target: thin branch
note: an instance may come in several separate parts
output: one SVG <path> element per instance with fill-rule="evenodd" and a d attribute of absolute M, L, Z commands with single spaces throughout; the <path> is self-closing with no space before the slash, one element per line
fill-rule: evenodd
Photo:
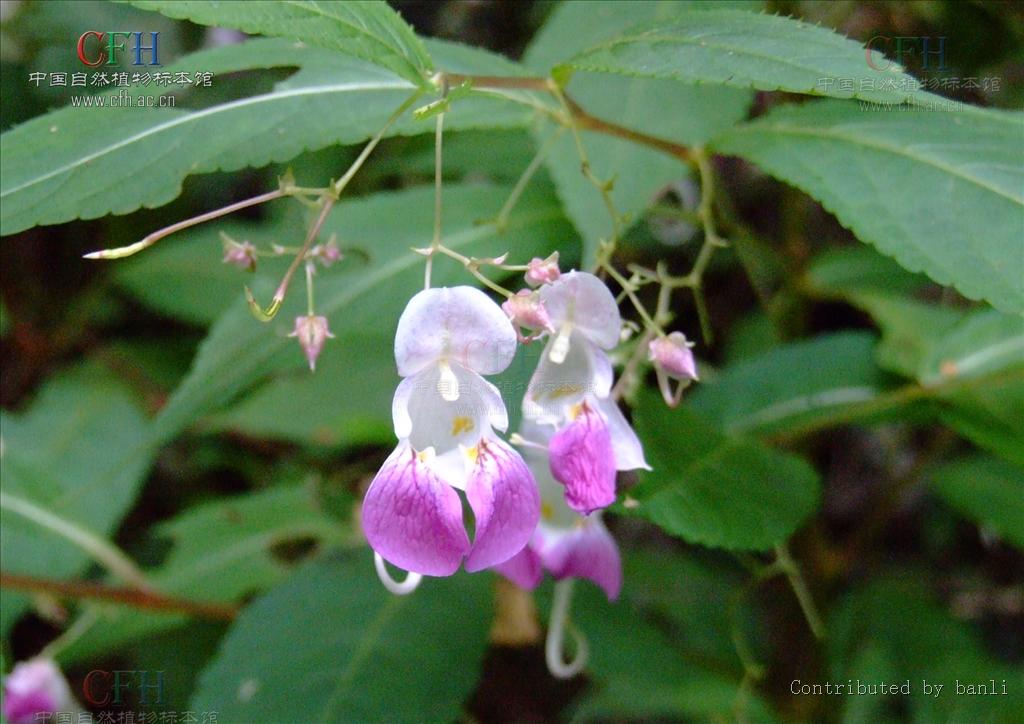
<path fill-rule="evenodd" d="M 163 238 L 177 232 L 235 212 L 245 208 L 257 205 L 289 195 L 289 191 L 280 188 L 273 191 L 240 201 L 206 213 L 180 221 L 151 233 L 138 242 L 122 247 L 91 252 L 82 256 L 87 259 L 99 259 L 103 260 L 118 259 L 130 256 L 151 246 Z"/>
<path fill-rule="evenodd" d="M 170 613 L 184 613 L 199 618 L 230 621 L 238 614 L 238 607 L 228 604 L 192 601 L 134 588 L 109 586 L 97 583 L 80 581 L 60 581 L 4 572 L 0 572 L 0 587 L 28 592 L 45 593 L 65 598 L 99 600 L 141 609 Z"/>
<path fill-rule="evenodd" d="M 821 640 L 825 638 L 825 627 L 799 567 L 790 555 L 786 544 L 779 544 L 775 549 L 777 561 L 788 579 L 809 626 L 816 639 Z"/>
<path fill-rule="evenodd" d="M 18 515 L 72 543 L 117 577 L 139 589 L 150 589 L 143 573 L 127 555 L 111 542 L 74 522 L 61 517 L 27 499 L 5 491 L 0 491 L 0 507 Z"/>

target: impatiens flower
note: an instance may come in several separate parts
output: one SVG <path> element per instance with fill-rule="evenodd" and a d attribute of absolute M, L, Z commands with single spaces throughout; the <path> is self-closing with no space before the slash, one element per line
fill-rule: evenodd
<path fill-rule="evenodd" d="M 551 473 L 565 488 L 566 499 L 570 507 L 584 515 L 614 502 L 616 470 L 648 468 L 639 441 L 610 396 L 613 378 L 612 366 L 605 351 L 614 347 L 620 339 L 621 320 L 615 299 L 603 282 L 592 274 L 574 271 L 541 288 L 540 294 L 556 333 L 548 343 L 529 385 L 523 405 L 524 419 L 553 428 L 549 448 Z"/>
<path fill-rule="evenodd" d="M 477 571 L 501 563 L 520 551 L 534 532 L 541 511 L 536 481 L 517 451 L 498 438 L 493 429 L 506 430 L 508 417 L 499 391 L 481 375 L 499 373 L 510 364 L 516 349 L 516 333 L 504 312 L 479 289 L 464 287 L 428 289 L 413 297 L 400 318 L 395 341 L 396 362 L 403 379 L 395 393 L 392 411 L 398 446 L 379 471 L 365 495 L 362 515 L 363 527 L 370 545 L 381 558 L 414 574 L 446 576 L 456 572 L 464 558 L 467 571 Z M 466 534 L 458 490 L 462 490 L 476 520 L 473 543 Z"/>
<path fill-rule="evenodd" d="M 54 661 L 50 659 L 38 658 L 18 663 L 3 682 L 3 716 L 12 724 L 32 724 L 38 721 L 49 721 L 52 715 L 62 712 L 70 716 L 81 708 L 72 696 L 68 684 Z"/>
<path fill-rule="evenodd" d="M 328 327 L 328 322 L 325 316 L 305 315 L 296 318 L 294 330 L 288 337 L 297 337 L 309 364 L 311 371 L 315 371 L 316 361 L 327 338 L 334 338 Z"/>
<path fill-rule="evenodd" d="M 683 390 L 693 381 L 698 379 L 695 360 L 691 350 L 692 345 L 681 332 L 676 331 L 666 336 L 656 338 L 649 343 L 648 358 L 654 365 L 661 392 L 667 405 L 674 407 L 679 403 Z M 680 382 L 674 394 L 670 389 L 669 378 Z"/>
<path fill-rule="evenodd" d="M 524 422 L 523 437 L 543 443 L 540 447 L 531 444 L 523 449 L 523 457 L 538 482 L 541 495 L 542 515 L 536 531 L 527 547 L 511 559 L 495 567 L 497 571 L 520 587 L 531 590 L 539 584 L 546 569 L 556 580 L 580 578 L 592 581 L 603 589 L 609 600 L 615 600 L 620 593 L 622 582 L 622 570 L 618 547 L 601 520 L 600 512 L 587 516 L 581 515 L 563 501 L 562 489 L 551 472 L 547 454 L 543 449 L 544 436 L 548 434 L 544 427 Z"/>
<path fill-rule="evenodd" d="M 223 263 L 231 264 L 240 268 L 251 271 L 255 270 L 256 262 L 256 247 L 248 241 L 244 241 L 240 243 L 223 236 L 224 254 L 223 259 Z"/>
<path fill-rule="evenodd" d="M 548 315 L 538 293 L 527 290 L 520 290 L 517 294 L 511 297 L 502 304 L 502 308 L 516 328 L 519 341 L 527 343 L 535 339 L 544 331 L 554 332 Z M 521 328 L 532 330 L 532 334 L 524 336 L 519 330 Z"/>
<path fill-rule="evenodd" d="M 559 255 L 557 251 L 545 259 L 534 258 L 529 262 L 525 276 L 526 281 L 531 286 L 536 287 L 546 283 L 552 283 L 560 277 L 560 272 L 558 264 Z"/>

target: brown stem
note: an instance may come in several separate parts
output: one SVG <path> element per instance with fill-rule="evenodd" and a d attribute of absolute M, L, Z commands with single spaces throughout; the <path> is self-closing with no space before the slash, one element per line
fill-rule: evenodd
<path fill-rule="evenodd" d="M 567 104 L 576 121 L 579 128 L 589 130 L 624 139 L 642 145 L 648 146 L 673 156 L 685 163 L 690 164 L 696 163 L 694 157 L 690 149 L 683 145 L 643 133 L 591 115 L 571 98 L 563 93 Z"/>
<path fill-rule="evenodd" d="M 134 588 L 116 587 L 86 581 L 60 581 L 4 572 L 0 572 L 0 587 L 29 592 L 45 593 L 65 598 L 101 600 L 136 608 L 171 613 L 184 613 L 199 618 L 230 621 L 238 614 L 238 608 L 229 604 L 196 601 L 168 596 L 150 591 L 142 591 Z"/>
<path fill-rule="evenodd" d="M 485 75 L 470 75 L 454 73 L 443 73 L 450 86 L 460 85 L 468 80 L 472 86 L 479 88 L 498 88 L 543 91 L 550 91 L 549 79 L 541 77 L 489 76 Z"/>
<path fill-rule="evenodd" d="M 593 116 L 562 91 L 569 110 L 576 122 L 577 127 L 620 138 L 656 149 L 673 156 L 686 163 L 691 164 L 695 162 L 690 149 L 683 145 L 643 133 L 597 117 Z M 445 78 L 452 86 L 468 81 L 475 88 L 515 89 L 552 92 L 552 81 L 546 78 L 536 77 L 514 77 L 473 75 L 446 73 Z"/>

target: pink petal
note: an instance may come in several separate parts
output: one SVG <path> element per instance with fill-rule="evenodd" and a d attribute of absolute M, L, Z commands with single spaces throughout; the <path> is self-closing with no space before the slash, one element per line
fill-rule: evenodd
<path fill-rule="evenodd" d="M 442 481 L 422 462 L 408 444 L 402 443 L 384 464 L 371 484 L 364 499 L 362 517 L 364 531 L 371 547 L 387 561 L 400 568 L 425 575 L 446 576 L 455 572 L 470 547 L 468 537 L 463 526 L 461 501 L 454 489 Z"/>
<path fill-rule="evenodd" d="M 595 519 L 588 519 L 570 532 L 556 538 L 541 553 L 542 563 L 556 579 L 581 578 L 592 581 L 604 590 L 609 600 L 615 600 L 621 591 L 622 581 L 622 567 L 617 544 L 602 523 Z"/>
<path fill-rule="evenodd" d="M 556 433 L 548 445 L 550 469 L 555 479 L 564 485 L 567 505 L 585 515 L 595 510 L 610 505 L 615 499 L 616 463 L 609 429 L 601 414 L 585 403 L 574 421 Z"/>
<path fill-rule="evenodd" d="M 526 590 L 534 590 L 542 580 L 543 573 L 540 555 L 534 549 L 532 545 L 528 544 L 518 553 L 511 558 L 495 566 L 494 569 L 503 576 L 519 587 Z"/>
<path fill-rule="evenodd" d="M 524 548 L 536 529 L 540 516 L 540 499 L 537 483 L 519 453 L 500 440 L 484 438 L 480 441 L 476 463 L 466 487 L 466 496 L 476 518 L 475 541 L 466 561 L 466 570 L 472 572 L 493 566 L 509 559 Z"/>

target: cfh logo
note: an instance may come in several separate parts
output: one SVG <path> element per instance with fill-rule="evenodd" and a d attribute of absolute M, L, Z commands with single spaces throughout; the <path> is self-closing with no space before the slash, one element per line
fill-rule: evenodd
<path fill-rule="evenodd" d="M 85 700 L 93 707 L 112 706 L 121 706 L 125 704 L 124 693 L 132 691 L 138 692 L 138 704 L 145 706 L 162 704 L 164 699 L 164 671 L 132 670 L 92 670 L 85 677 L 82 688 Z"/>
<path fill-rule="evenodd" d="M 875 57 L 873 51 L 894 57 L 896 63 L 904 67 L 909 66 L 908 59 L 920 58 L 920 70 L 946 70 L 945 44 L 946 36 L 897 36 L 875 35 L 865 45 L 865 54 L 867 65 L 877 71 L 887 71 L 893 63 L 884 57 Z M 930 59 L 937 60 L 937 66 L 933 68 L 928 67 Z"/>
<path fill-rule="evenodd" d="M 159 32 L 144 33 L 140 31 L 86 31 L 79 38 L 77 44 L 77 54 L 80 61 L 86 66 L 95 67 L 100 65 L 115 66 L 121 65 L 119 59 L 124 52 L 131 53 L 131 64 L 137 66 L 143 65 L 160 66 L 158 59 L 158 40 Z M 143 60 L 144 54 L 148 54 L 151 59 L 147 64 Z M 149 35 L 148 42 L 143 40 L 144 35 Z"/>

